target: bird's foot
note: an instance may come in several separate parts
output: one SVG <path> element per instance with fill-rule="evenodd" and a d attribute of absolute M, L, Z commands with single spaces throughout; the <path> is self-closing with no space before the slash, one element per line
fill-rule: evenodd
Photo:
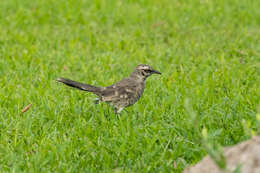
<path fill-rule="evenodd" d="M 94 104 L 99 104 L 99 100 L 100 101 L 97 97 L 94 101 Z"/>
<path fill-rule="evenodd" d="M 120 114 L 120 112 L 125 108 L 115 108 L 114 110 L 116 114 Z"/>

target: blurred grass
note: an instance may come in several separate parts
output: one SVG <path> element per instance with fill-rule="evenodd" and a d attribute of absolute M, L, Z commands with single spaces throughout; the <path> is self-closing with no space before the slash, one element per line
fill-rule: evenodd
<path fill-rule="evenodd" d="M 198 161 L 207 153 L 201 142 L 201 131 L 205 127 L 213 142 L 223 145 L 232 145 L 249 138 L 252 132 L 257 132 L 256 112 L 260 99 L 260 1 L 255 0 L 245 1 L 231 0 L 227 1 L 193 0 L 180 1 L 174 0 L 111 1 L 99 0 L 94 1 L 78 0 L 59 1 L 50 0 L 40 1 L 22 0 L 1 0 L 0 15 L 0 172 L 181 172 L 185 167 Z M 128 75 L 136 65 L 142 63 L 149 64 L 163 73 L 161 77 L 155 76 L 148 79 L 146 91 L 139 102 L 125 111 L 118 118 L 107 104 L 96 105 L 92 103 L 95 96 L 71 89 L 58 84 L 53 80 L 59 76 L 65 77 L 91 84 L 101 86 L 109 85 Z M 31 102 L 33 106 L 23 114 L 19 112 Z"/>

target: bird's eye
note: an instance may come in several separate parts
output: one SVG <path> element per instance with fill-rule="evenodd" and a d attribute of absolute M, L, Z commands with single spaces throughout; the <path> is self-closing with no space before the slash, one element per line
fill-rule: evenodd
<path fill-rule="evenodd" d="M 148 69 L 143 70 L 147 73 L 150 73 L 152 71 Z"/>

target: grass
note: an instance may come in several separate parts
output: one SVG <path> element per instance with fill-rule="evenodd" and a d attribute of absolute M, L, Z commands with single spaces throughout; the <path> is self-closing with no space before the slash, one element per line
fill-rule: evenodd
<path fill-rule="evenodd" d="M 109 1 L 101 0 L 92 1 L 82 0 L 55 1 L 51 0 L 40 1 L 22 0 L 2 0 L 0 14 L 0 172 L 180 172 L 189 165 L 194 164 L 207 154 L 203 138 L 202 131 L 207 132 L 208 143 L 224 146 L 232 145 L 247 139 L 252 135 L 259 133 L 259 124 L 256 117 L 260 99 L 260 1 L 256 0 L 247 1 L 227 0 L 212 1 L 208 0 L 189 0 L 185 1 L 169 0 L 144 0 L 140 1 L 130 0 Z M 99 86 L 109 85 L 128 75 L 140 63 L 149 64 L 164 74 L 150 77 L 143 97 L 132 107 L 127 108 L 119 117 L 114 114 L 112 108 L 105 104 L 97 105 L 93 103 L 94 95 L 69 88 L 54 82 L 57 77 L 64 77 Z M 21 110 L 31 102 L 31 108 L 21 115 Z"/>

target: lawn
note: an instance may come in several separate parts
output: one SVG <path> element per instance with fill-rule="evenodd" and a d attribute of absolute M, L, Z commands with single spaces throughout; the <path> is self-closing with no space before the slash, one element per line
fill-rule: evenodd
<path fill-rule="evenodd" d="M 260 0 L 188 0 L 184 1 L 172 0 L 99 0 L 93 1 L 81 0 L 0 0 L 0 172 L 175 172 L 181 172 L 185 167 L 197 163 L 210 151 L 223 146 L 233 145 L 250 138 L 252 135 L 259 134 L 259 122 L 256 116 L 260 111 Z M 114 114 L 113 109 L 105 103 L 94 105 L 95 95 L 67 87 L 55 81 L 56 77 L 64 77 L 98 86 L 110 85 L 129 75 L 137 64 L 148 64 L 162 72 L 161 76 L 154 75 L 147 79 L 146 89 L 142 97 L 135 105 L 124 110 L 120 116 Z M 31 102 L 31 108 L 22 114 L 21 110 Z"/>

